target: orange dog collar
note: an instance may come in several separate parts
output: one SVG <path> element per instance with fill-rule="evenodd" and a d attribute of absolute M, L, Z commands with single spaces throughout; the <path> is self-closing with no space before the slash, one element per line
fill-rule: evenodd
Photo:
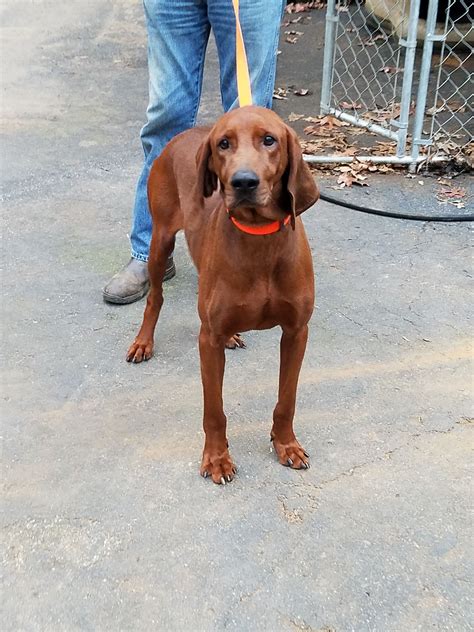
<path fill-rule="evenodd" d="M 270 222 L 266 224 L 258 225 L 252 225 L 244 224 L 235 219 L 230 213 L 228 209 L 227 211 L 230 219 L 235 226 L 240 230 L 245 233 L 253 235 L 267 235 L 272 234 L 278 232 L 288 225 L 291 219 L 291 215 L 287 215 L 283 220 Z"/>

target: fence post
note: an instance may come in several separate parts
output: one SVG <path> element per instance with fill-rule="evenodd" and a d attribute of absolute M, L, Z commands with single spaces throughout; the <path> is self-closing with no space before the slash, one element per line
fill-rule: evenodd
<path fill-rule="evenodd" d="M 410 5 L 408 28 L 406 40 L 401 37 L 400 44 L 406 48 L 404 72 L 400 108 L 400 113 L 399 120 L 396 124 L 399 129 L 399 135 L 397 147 L 397 157 L 404 157 L 406 150 L 406 143 L 408 130 L 409 116 L 412 92 L 412 85 L 415 59 L 417 42 L 417 32 L 420 4 L 420 0 L 411 0 Z"/>
<path fill-rule="evenodd" d="M 444 41 L 445 35 L 439 36 L 435 35 L 437 19 L 438 0 L 430 0 L 426 22 L 426 37 L 423 48 L 423 52 L 420 71 L 420 75 L 415 114 L 412 138 L 412 162 L 410 166 L 410 172 L 415 171 L 421 145 L 427 145 L 431 143 L 431 139 L 426 140 L 422 140 L 424 119 L 430 75 L 433 47 L 434 41 Z"/>
<path fill-rule="evenodd" d="M 336 0 L 328 0 L 327 4 L 325 29 L 324 48 L 323 70 L 320 109 L 320 114 L 327 114 L 331 105 L 331 90 L 334 65 L 335 47 L 337 24 L 339 19 L 336 9 Z"/>

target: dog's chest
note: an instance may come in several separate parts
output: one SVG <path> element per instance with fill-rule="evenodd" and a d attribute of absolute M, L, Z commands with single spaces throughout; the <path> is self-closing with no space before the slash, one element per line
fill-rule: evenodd
<path fill-rule="evenodd" d="M 278 325 L 292 327 L 308 320 L 312 312 L 314 300 L 312 284 L 308 283 L 306 287 L 301 285 L 297 286 L 289 282 L 281 282 L 281 278 L 254 279 L 246 284 L 240 282 L 235 284 L 224 278 L 220 278 L 214 289 L 206 299 L 200 296 L 201 307 L 205 309 L 200 313 L 205 314 L 211 329 L 225 332 L 246 331 L 254 329 L 267 329 Z"/>

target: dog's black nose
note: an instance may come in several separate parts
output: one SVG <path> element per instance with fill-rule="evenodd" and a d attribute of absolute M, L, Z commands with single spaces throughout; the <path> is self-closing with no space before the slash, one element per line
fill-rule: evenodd
<path fill-rule="evenodd" d="M 260 181 L 256 173 L 252 171 L 244 170 L 238 170 L 233 176 L 231 180 L 231 185 L 236 189 L 242 191 L 250 191 L 256 189 Z"/>

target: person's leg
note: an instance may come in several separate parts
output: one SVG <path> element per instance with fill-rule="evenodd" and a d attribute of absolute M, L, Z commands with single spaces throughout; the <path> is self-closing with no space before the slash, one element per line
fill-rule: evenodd
<path fill-rule="evenodd" d="M 149 212 L 146 186 L 151 165 L 169 140 L 182 131 L 194 126 L 200 98 L 205 52 L 210 28 L 207 17 L 207 3 L 203 0 L 144 0 L 148 36 L 149 104 L 147 110 L 147 122 L 140 133 L 145 156 L 145 161 L 137 186 L 131 237 L 132 257 L 143 261 L 147 261 L 151 234 L 151 218 Z"/>
<path fill-rule="evenodd" d="M 280 24 L 285 4 L 284 0 L 240 0 L 240 20 L 248 61 L 253 100 L 255 105 L 271 108 L 275 77 Z M 225 111 L 238 106 L 236 75 L 235 46 L 235 22 L 232 1 L 209 0 L 209 19 L 215 36 L 219 57 L 222 101 Z"/>
<path fill-rule="evenodd" d="M 148 290 L 148 272 L 146 264 L 148 258 L 152 225 L 147 196 L 147 183 L 151 165 L 167 143 L 177 134 L 195 125 L 200 98 L 205 54 L 210 28 L 207 16 L 207 0 L 144 0 L 144 5 L 148 38 L 149 102 L 147 110 L 147 122 L 141 131 L 141 137 L 145 158 L 143 168 L 137 184 L 130 241 L 132 258 L 128 265 L 105 286 L 103 294 L 105 300 L 116 303 L 128 303 L 140 299 Z"/>

